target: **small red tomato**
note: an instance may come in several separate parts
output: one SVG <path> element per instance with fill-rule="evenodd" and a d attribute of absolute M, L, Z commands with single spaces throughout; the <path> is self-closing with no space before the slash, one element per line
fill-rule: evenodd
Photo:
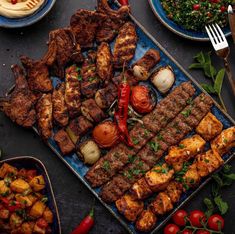
<path fill-rule="evenodd" d="M 193 10 L 199 10 L 200 8 L 200 4 L 194 4 L 193 6 Z"/>
<path fill-rule="evenodd" d="M 195 233 L 198 234 L 210 234 L 210 232 L 206 230 L 199 230 Z"/>
<path fill-rule="evenodd" d="M 13 4 L 16 4 L 17 2 L 17 0 L 11 0 L 12 5 Z"/>
<path fill-rule="evenodd" d="M 189 218 L 190 222 L 192 225 L 193 226 L 198 227 L 202 227 L 202 222 L 205 222 L 206 220 L 205 214 L 201 211 L 199 210 L 195 210 L 191 212 L 190 213 Z"/>
<path fill-rule="evenodd" d="M 226 11 L 226 7 L 225 6 L 221 6 L 220 9 L 220 10 L 222 13 Z"/>
<path fill-rule="evenodd" d="M 193 231 L 189 229 L 186 229 L 182 231 L 181 234 L 193 234 Z"/>
<path fill-rule="evenodd" d="M 164 234 L 177 234 L 180 230 L 178 226 L 174 224 L 168 224 L 164 229 Z"/>
<path fill-rule="evenodd" d="M 215 3 L 219 3 L 221 1 L 219 0 L 212 0 L 209 2 Z"/>
<path fill-rule="evenodd" d="M 186 211 L 184 210 L 178 210 L 173 216 L 172 218 L 175 224 L 179 226 L 185 226 L 186 224 L 185 219 L 187 216 L 188 215 Z"/>
<path fill-rule="evenodd" d="M 210 216 L 208 220 L 208 224 L 209 228 L 216 231 L 220 231 L 220 227 L 222 230 L 224 227 L 224 221 L 223 217 L 217 214 L 213 214 L 215 215 Z"/>
<path fill-rule="evenodd" d="M 44 218 L 39 218 L 41 219 L 38 219 L 36 223 L 39 227 L 44 229 L 47 228 L 48 224 Z"/>

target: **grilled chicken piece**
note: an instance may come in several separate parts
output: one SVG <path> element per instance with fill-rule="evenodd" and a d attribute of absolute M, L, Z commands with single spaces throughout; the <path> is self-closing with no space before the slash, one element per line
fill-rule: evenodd
<path fill-rule="evenodd" d="M 97 31 L 96 37 L 96 41 L 99 43 L 104 42 L 111 42 L 117 34 L 119 29 L 126 21 L 129 15 L 130 10 L 128 6 L 123 6 L 116 11 L 116 10 L 111 9 L 107 1 L 108 0 L 99 0 L 98 3 L 98 7 L 97 11 L 107 16 L 106 20 L 100 26 Z"/>
<path fill-rule="evenodd" d="M 93 46 L 93 44 L 97 30 L 97 29 L 107 17 L 103 14 L 95 11 L 91 11 L 82 9 L 77 11 L 74 15 L 72 15 L 70 22 L 70 26 L 72 31 L 75 36 L 77 43 L 83 48 L 89 48 Z"/>
<path fill-rule="evenodd" d="M 235 126 L 231 127 L 222 131 L 211 143 L 211 147 L 213 150 L 218 152 L 221 156 L 226 153 L 232 148 L 235 147 Z"/>
<path fill-rule="evenodd" d="M 206 141 L 209 141 L 216 137 L 219 133 L 220 134 L 223 128 L 223 125 L 210 111 L 202 120 L 199 124 L 196 129 L 196 132 L 202 136 Z"/>
<path fill-rule="evenodd" d="M 53 31 L 50 32 L 49 37 L 49 45 L 54 42 L 56 45 L 56 57 L 55 61 L 53 65 L 53 70 L 55 75 L 61 78 L 64 78 L 65 74 L 65 67 L 71 60 L 77 63 L 82 62 L 83 60 L 83 54 L 82 56 L 80 45 L 76 43 L 76 41 L 75 37 L 72 32 L 71 29 L 67 28 L 63 28 L 61 29 L 57 29 Z"/>
<path fill-rule="evenodd" d="M 167 187 L 166 190 L 166 192 L 170 198 L 172 203 L 175 203 L 179 201 L 183 190 L 183 188 L 182 184 L 176 181 L 171 181 Z"/>
<path fill-rule="evenodd" d="M 126 219 L 132 222 L 135 221 L 139 214 L 143 211 L 144 207 L 144 203 L 141 201 L 136 200 L 129 194 L 125 194 L 123 197 L 116 201 L 116 206 L 119 212 L 124 215 Z"/>
<path fill-rule="evenodd" d="M 25 127 L 32 127 L 36 120 L 36 112 L 34 108 L 35 101 L 36 101 L 34 96 L 31 91 L 30 91 L 26 80 L 23 72 L 22 68 L 17 65 L 13 65 L 12 68 L 15 78 L 15 87 L 13 91 L 10 96 L 1 100 L 0 98 L 0 110 L 2 110 L 12 121 L 17 123 L 19 125 Z"/>
<path fill-rule="evenodd" d="M 112 55 L 109 44 L 108 44 L 104 42 L 102 43 L 101 43 L 99 47 L 98 47 L 96 64 L 97 68 L 97 73 L 102 80 L 107 82 L 108 81 L 112 78 L 113 73 L 112 56 Z"/>
<path fill-rule="evenodd" d="M 174 146 L 170 147 L 168 155 L 165 158 L 167 164 L 171 165 L 176 172 L 181 170 L 183 166 L 183 163 L 190 160 L 191 158 L 195 156 L 203 150 L 206 143 L 206 141 L 198 135 L 192 135 L 194 136 L 185 139 L 180 142 L 179 146 Z"/>
<path fill-rule="evenodd" d="M 118 93 L 117 87 L 111 82 L 109 82 L 109 83 L 105 88 L 101 89 L 98 90 L 95 95 L 95 101 L 98 106 L 102 109 L 106 109 L 109 108 L 114 101 L 117 97 Z"/>
<path fill-rule="evenodd" d="M 150 70 L 160 61 L 160 54 L 157 50 L 153 49 L 149 49 L 144 55 L 144 56 L 132 65 L 133 70 L 136 77 L 140 80 L 147 80 L 150 74 Z"/>
<path fill-rule="evenodd" d="M 152 203 L 151 202 L 150 209 L 152 210 L 154 214 L 159 215 L 163 215 L 167 213 L 168 212 L 173 209 L 173 205 L 170 198 L 167 194 L 166 192 L 160 192 Z"/>
<path fill-rule="evenodd" d="M 93 126 L 93 125 L 88 119 L 83 116 L 80 116 L 70 121 L 69 125 L 66 129 L 67 132 L 74 144 L 76 144 L 80 138 L 82 136 L 88 132 Z"/>
<path fill-rule="evenodd" d="M 113 59 L 114 67 L 117 68 L 122 68 L 124 63 L 127 65 L 128 62 L 134 57 L 137 41 L 137 36 L 135 26 L 132 22 L 127 22 L 121 27 L 114 46 Z"/>
<path fill-rule="evenodd" d="M 81 96 L 80 89 L 80 83 L 78 79 L 78 75 L 79 75 L 76 65 L 73 65 L 66 69 L 65 89 L 65 102 L 67 106 L 69 114 L 70 117 L 73 118 L 77 116 L 80 112 L 81 103 L 80 96 Z"/>
<path fill-rule="evenodd" d="M 70 153 L 75 150 L 75 146 L 66 132 L 62 129 L 63 130 L 59 130 L 54 136 L 54 139 L 57 143 L 63 155 L 66 155 Z"/>
<path fill-rule="evenodd" d="M 138 231 L 145 232 L 150 232 L 154 227 L 157 221 L 157 218 L 155 214 L 149 209 L 142 211 L 136 222 L 135 226 Z"/>
<path fill-rule="evenodd" d="M 103 118 L 104 120 L 105 115 L 104 113 L 99 107 L 93 99 L 88 99 L 82 103 L 81 111 L 84 117 L 85 117 L 92 122 L 100 122 Z"/>
<path fill-rule="evenodd" d="M 220 155 L 219 155 L 217 151 L 209 150 L 208 151 L 197 156 L 196 161 L 197 168 L 198 172 L 201 177 L 204 177 L 211 173 L 217 169 L 223 164 L 223 160 Z"/>
<path fill-rule="evenodd" d="M 44 140 L 46 140 L 52 136 L 52 99 L 51 94 L 43 94 L 42 96 L 37 103 L 36 107 L 37 115 L 38 129 L 40 134 Z"/>
<path fill-rule="evenodd" d="M 172 178 L 174 173 L 174 170 L 170 169 L 167 164 L 162 164 L 164 165 L 156 165 L 152 170 L 148 171 L 145 175 L 145 179 L 147 183 L 152 191 L 159 191 L 165 189 L 169 182 Z"/>
<path fill-rule="evenodd" d="M 67 126 L 68 122 L 69 122 L 68 109 L 65 102 L 65 96 L 64 98 L 65 92 L 65 85 L 66 84 L 62 83 L 60 85 L 55 88 L 52 95 L 53 113 L 53 119 L 59 126 L 63 127 Z"/>

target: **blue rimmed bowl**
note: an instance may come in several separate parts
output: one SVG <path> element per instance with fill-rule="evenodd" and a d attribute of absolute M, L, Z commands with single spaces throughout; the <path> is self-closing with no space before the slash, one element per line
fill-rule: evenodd
<path fill-rule="evenodd" d="M 209 38 L 206 32 L 201 31 L 197 31 L 187 30 L 185 29 L 168 18 L 165 11 L 162 6 L 160 0 L 148 0 L 153 12 L 158 19 L 163 25 L 176 34 L 180 36 L 191 40 L 200 41 L 209 41 Z M 226 27 L 222 29 L 225 35 L 227 36 L 231 35 L 231 32 L 228 25 L 227 27 Z"/>
<path fill-rule="evenodd" d="M 20 18 L 9 18 L 2 16 L 0 16 L 0 27 L 9 28 L 19 28 L 28 26 L 33 24 L 37 22 L 43 18 L 51 9 L 54 5 L 56 1 L 57 0 L 45 0 L 45 1 L 41 7 L 35 12 L 33 14 L 26 17 Z"/>

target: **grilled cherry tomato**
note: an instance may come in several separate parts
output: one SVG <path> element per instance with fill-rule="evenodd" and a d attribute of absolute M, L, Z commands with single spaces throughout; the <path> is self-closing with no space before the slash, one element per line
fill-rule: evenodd
<path fill-rule="evenodd" d="M 186 230 L 183 230 L 181 234 L 193 234 L 193 231 L 189 229 L 184 229 Z"/>
<path fill-rule="evenodd" d="M 118 1 L 122 6 L 127 5 L 129 5 L 129 1 L 127 0 L 118 0 Z"/>
<path fill-rule="evenodd" d="M 202 227 L 202 222 L 205 222 L 206 220 L 205 214 L 201 211 L 199 210 L 195 210 L 191 212 L 190 211 L 189 219 L 192 226 L 198 227 Z"/>
<path fill-rule="evenodd" d="M 210 232 L 206 230 L 197 230 L 196 234 L 210 234 Z"/>
<path fill-rule="evenodd" d="M 186 225 L 186 221 L 185 219 L 187 216 L 188 215 L 186 211 L 184 210 L 178 210 L 173 216 L 172 218 L 175 224 L 179 226 L 184 226 Z"/>
<path fill-rule="evenodd" d="M 216 231 L 221 231 L 219 230 L 224 228 L 224 221 L 223 217 L 217 214 L 213 214 L 215 215 L 210 216 L 208 220 L 208 224 L 209 228 Z"/>
<path fill-rule="evenodd" d="M 180 230 L 178 226 L 174 224 L 168 224 L 164 229 L 164 234 L 177 234 Z"/>

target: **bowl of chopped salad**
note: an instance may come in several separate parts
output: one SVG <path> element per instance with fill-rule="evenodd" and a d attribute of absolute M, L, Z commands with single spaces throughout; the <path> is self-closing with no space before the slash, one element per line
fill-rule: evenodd
<path fill-rule="evenodd" d="M 209 24 L 216 23 L 220 25 L 222 29 L 226 36 L 229 36 L 231 33 L 229 28 L 227 10 L 228 5 L 234 1 L 232 0 L 176 0 L 149 0 L 150 5 L 154 13 L 159 20 L 164 25 L 173 32 L 185 38 L 193 40 L 202 41 L 208 41 L 209 38 L 205 30 L 205 26 Z"/>

